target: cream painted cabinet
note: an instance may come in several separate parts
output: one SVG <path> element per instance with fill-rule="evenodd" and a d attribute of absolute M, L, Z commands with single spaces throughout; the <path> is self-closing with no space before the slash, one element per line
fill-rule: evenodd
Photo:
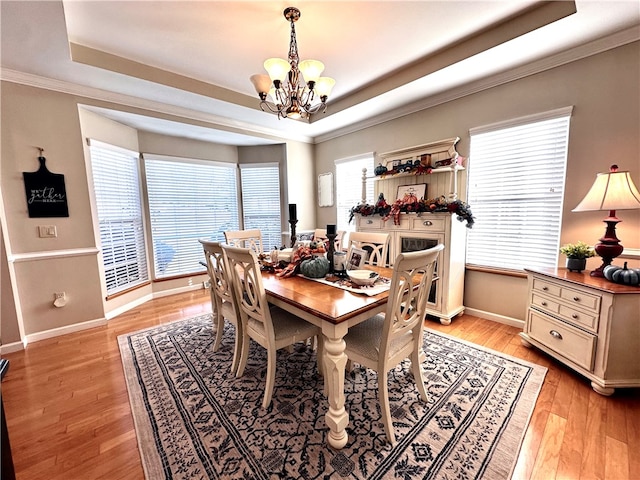
<path fill-rule="evenodd" d="M 384 222 L 380 216 L 364 216 L 356 215 L 356 222 L 357 231 L 368 232 L 387 232 L 391 234 L 389 256 L 391 265 L 400 252 L 420 250 L 442 243 L 445 247 L 439 256 L 428 303 L 427 313 L 439 319 L 442 324 L 449 325 L 454 317 L 464 311 L 463 301 L 464 281 L 466 225 L 450 214 L 446 213 L 401 214 L 399 225 L 395 225 L 392 218 Z"/>
<path fill-rule="evenodd" d="M 391 236 L 388 262 L 392 265 L 397 255 L 402 252 L 426 249 L 441 243 L 446 247 L 439 255 L 436 272 L 428 302 L 428 314 L 438 318 L 442 324 L 449 325 L 452 319 L 464 311 L 463 300 L 465 267 L 466 225 L 450 213 L 400 213 L 399 224 L 395 224 L 392 217 L 384 221 L 379 215 L 369 216 L 356 215 L 356 230 L 364 232 L 389 232 Z M 415 172 L 388 174 L 374 178 L 376 199 L 381 193 L 389 204 L 402 197 L 399 193 L 409 185 L 425 184 L 425 198 L 437 198 L 442 197 L 451 202 L 458 198 L 458 177 L 464 169 L 463 160 L 454 148 L 460 138 L 456 137 L 427 144 L 380 154 L 377 160 L 390 171 L 396 170 L 399 165 L 422 165 L 431 167 L 430 173 L 416 175 Z M 363 180 L 363 204 L 364 200 L 365 184 L 367 179 L 365 174 Z"/>
<path fill-rule="evenodd" d="M 533 270 L 527 269 L 528 279 L 528 308 L 525 329 L 519 334 L 525 345 L 539 348 L 589 379 L 594 390 L 603 395 L 613 395 L 615 388 L 640 386 L 640 362 L 637 355 L 640 350 L 640 288 L 616 284 L 602 278 L 592 277 L 587 273 L 570 272 L 561 268 Z"/>

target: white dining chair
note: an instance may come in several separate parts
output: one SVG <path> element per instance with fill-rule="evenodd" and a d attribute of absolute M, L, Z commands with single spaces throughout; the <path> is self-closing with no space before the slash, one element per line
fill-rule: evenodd
<path fill-rule="evenodd" d="M 354 247 L 368 251 L 368 257 L 365 263 L 378 266 L 385 267 L 389 264 L 387 257 L 389 248 L 390 238 L 390 233 L 360 232 L 350 232 L 349 237 L 347 259 L 351 258 L 351 252 Z"/>
<path fill-rule="evenodd" d="M 266 408 L 271 404 L 275 380 L 277 350 L 314 337 L 318 338 L 318 350 L 317 354 L 318 370 L 322 372 L 321 366 L 323 342 L 320 328 L 288 312 L 268 303 L 262 280 L 262 276 L 256 253 L 250 249 L 223 245 L 225 264 L 235 291 L 242 324 L 242 338 L 241 357 L 236 376 L 242 377 L 248 359 L 250 338 L 267 350 L 267 373 L 262 407 Z"/>
<path fill-rule="evenodd" d="M 340 251 L 342 248 L 342 241 L 346 232 L 345 230 L 336 230 L 336 236 L 334 244 L 335 251 Z M 324 242 L 328 239 L 326 229 L 321 229 L 319 228 L 314 230 L 313 241 L 320 241 Z"/>
<path fill-rule="evenodd" d="M 440 244 L 430 249 L 398 254 L 394 264 L 387 307 L 384 313 L 375 316 L 349 329 L 344 339 L 346 344 L 345 352 L 349 360 L 376 371 L 378 376 L 378 394 L 383 421 L 388 441 L 395 445 L 395 435 L 389 406 L 388 379 L 388 372 L 406 358 L 411 360 L 413 378 L 423 401 L 427 402 L 427 394 L 422 374 L 421 366 L 423 335 L 423 326 L 426 314 L 426 307 L 437 259 L 444 246 Z"/>
<path fill-rule="evenodd" d="M 212 299 L 212 306 L 215 314 L 216 330 L 216 335 L 213 346 L 213 352 L 217 351 L 221 344 L 224 330 L 225 319 L 234 325 L 236 331 L 233 358 L 231 366 L 232 374 L 236 373 L 240 360 L 242 344 L 242 323 L 238 313 L 237 302 L 231 281 L 224 266 L 224 254 L 220 243 L 201 239 L 200 242 L 203 246 L 207 268 L 210 279 L 210 291 Z"/>
<path fill-rule="evenodd" d="M 251 248 L 259 254 L 264 253 L 262 234 L 259 229 L 248 229 L 246 230 L 225 231 L 224 233 L 227 244 L 237 247 L 246 248 Z"/>

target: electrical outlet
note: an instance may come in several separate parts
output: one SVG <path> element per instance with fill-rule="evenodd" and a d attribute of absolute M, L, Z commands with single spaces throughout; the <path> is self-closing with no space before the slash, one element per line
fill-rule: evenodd
<path fill-rule="evenodd" d="M 54 293 L 55 300 L 60 299 L 64 299 L 66 295 L 66 293 L 64 292 L 58 292 Z"/>

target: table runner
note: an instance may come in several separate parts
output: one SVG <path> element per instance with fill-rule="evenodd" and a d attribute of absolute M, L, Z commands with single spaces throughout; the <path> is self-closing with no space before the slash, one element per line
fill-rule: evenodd
<path fill-rule="evenodd" d="M 350 280 L 341 278 L 335 281 L 330 281 L 325 278 L 313 278 L 307 277 L 301 274 L 297 275 L 306 279 L 315 281 L 345 290 L 358 294 L 364 294 L 368 296 L 374 296 L 384 292 L 390 289 L 390 279 L 385 277 L 378 277 L 372 286 L 354 286 Z"/>

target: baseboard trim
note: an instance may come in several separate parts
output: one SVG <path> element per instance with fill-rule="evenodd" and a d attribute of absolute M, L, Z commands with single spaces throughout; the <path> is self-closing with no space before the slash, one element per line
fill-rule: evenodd
<path fill-rule="evenodd" d="M 21 342 L 12 342 L 14 343 L 5 344 L 0 346 L 0 354 L 4 355 L 5 354 L 11 353 L 24 350 L 25 349 L 25 345 Z"/>
<path fill-rule="evenodd" d="M 24 341 L 25 347 L 30 343 L 64 335 L 97 327 L 107 325 L 107 318 L 100 318 L 102 319 L 97 319 L 66 326 L 43 331 L 32 334 L 26 335 Z"/>
<path fill-rule="evenodd" d="M 111 320 L 116 317 L 140 305 L 141 305 L 154 298 L 152 294 L 148 294 L 128 303 L 116 308 L 115 309 L 105 313 L 106 319 Z"/>
<path fill-rule="evenodd" d="M 196 284 L 152 293 L 135 300 L 106 313 L 107 320 L 111 320 L 120 315 L 150 300 L 187 292 L 202 289 L 203 287 L 201 282 Z"/>
<path fill-rule="evenodd" d="M 476 316 L 484 319 L 491 320 L 496 322 L 501 323 L 520 328 L 524 328 L 525 324 L 524 320 L 517 319 L 489 312 L 471 308 L 465 306 L 465 314 Z"/>
<path fill-rule="evenodd" d="M 162 291 L 153 293 L 153 298 L 155 299 L 173 295 L 181 293 L 184 293 L 195 290 L 203 289 L 203 283 L 201 282 L 190 286 L 186 286 L 169 290 Z"/>

